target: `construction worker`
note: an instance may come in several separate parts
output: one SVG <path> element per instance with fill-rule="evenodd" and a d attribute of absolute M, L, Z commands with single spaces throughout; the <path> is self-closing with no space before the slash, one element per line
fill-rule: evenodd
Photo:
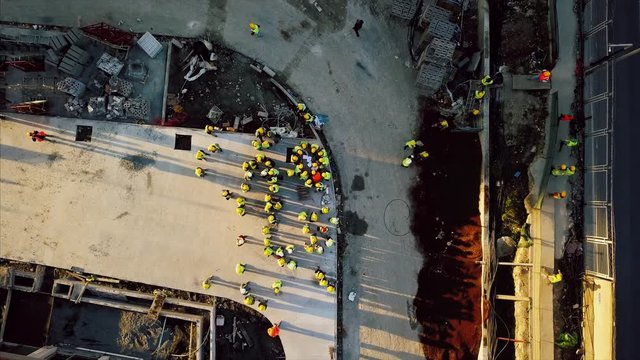
<path fill-rule="evenodd" d="M 266 225 L 264 226 L 263 226 L 262 230 L 261 230 L 263 234 L 263 235 L 267 235 L 270 234 L 270 227 Z"/>
<path fill-rule="evenodd" d="M 273 176 L 278 176 L 279 174 L 279 170 L 274 168 L 272 168 L 268 170 L 268 175 Z"/>
<path fill-rule="evenodd" d="M 258 309 L 259 311 L 263 311 L 267 310 L 267 301 L 265 300 L 260 300 L 258 303 Z"/>
<path fill-rule="evenodd" d="M 205 175 L 205 171 L 204 169 L 200 167 L 196 167 L 195 172 L 196 176 L 201 177 L 203 177 Z"/>
<path fill-rule="evenodd" d="M 315 272 L 314 275 L 315 279 L 319 281 L 325 278 L 325 273 L 318 268 Z"/>
<path fill-rule="evenodd" d="M 241 185 L 241 189 L 243 193 L 249 192 L 251 188 L 249 184 L 247 183 L 242 183 Z"/>
<path fill-rule="evenodd" d="M 448 129 L 449 125 L 447 120 L 445 119 L 441 119 L 439 122 L 434 125 L 434 127 L 438 127 L 442 130 L 444 130 Z"/>
<path fill-rule="evenodd" d="M 223 189 L 221 193 L 222 197 L 223 197 L 227 200 L 229 200 L 231 198 L 232 194 L 230 190 L 226 189 Z"/>
<path fill-rule="evenodd" d="M 276 184 L 278 182 L 278 178 L 279 177 L 273 176 L 266 182 L 269 184 Z"/>
<path fill-rule="evenodd" d="M 337 217 L 331 217 L 329 220 L 330 223 L 337 226 L 339 223 L 339 218 Z"/>
<path fill-rule="evenodd" d="M 316 212 L 312 212 L 310 216 L 310 221 L 313 222 L 318 221 L 318 214 Z"/>
<path fill-rule="evenodd" d="M 321 213 L 324 214 L 328 214 L 330 210 L 329 207 L 322 207 L 321 209 Z"/>
<path fill-rule="evenodd" d="M 303 118 L 307 123 L 311 122 L 312 120 L 313 119 L 311 114 L 307 112 L 308 113 L 304 113 Z"/>
<path fill-rule="evenodd" d="M 264 211 L 269 214 L 272 213 L 271 208 L 272 210 L 273 204 L 270 202 L 266 202 L 265 204 Z"/>
<path fill-rule="evenodd" d="M 217 145 L 217 143 L 209 145 L 208 150 L 209 152 L 214 153 L 218 151 L 222 152 L 222 150 L 218 143 Z"/>
<path fill-rule="evenodd" d="M 275 215 L 273 214 L 269 214 L 267 218 L 269 224 L 273 225 L 277 224 L 277 220 Z"/>
<path fill-rule="evenodd" d="M 481 80 L 481 84 L 484 86 L 488 86 L 493 84 L 494 82 L 490 75 L 485 75 Z"/>
<path fill-rule="evenodd" d="M 241 196 L 237 196 L 239 197 L 236 200 L 236 204 L 237 202 L 238 206 L 245 206 L 243 205 L 247 203 L 247 200 Z"/>
<path fill-rule="evenodd" d="M 260 138 L 265 135 L 266 131 L 267 131 L 266 128 L 263 127 L 259 127 L 255 132 L 255 137 Z"/>
<path fill-rule="evenodd" d="M 306 105 L 303 103 L 298 103 L 297 106 L 297 110 L 301 112 L 306 110 Z"/>
<path fill-rule="evenodd" d="M 251 145 L 257 150 L 261 150 L 262 148 L 261 142 L 259 140 L 255 140 L 255 139 L 251 141 Z"/>
<path fill-rule="evenodd" d="M 237 263 L 235 269 L 235 270 L 238 275 L 242 275 L 245 272 L 246 268 L 245 264 L 239 263 Z"/>
<path fill-rule="evenodd" d="M 571 166 L 566 170 L 565 175 L 570 176 L 574 175 L 576 170 L 576 167 L 572 165 L 573 166 Z"/>
<path fill-rule="evenodd" d="M 279 326 L 279 324 L 275 323 L 277 324 L 273 324 L 273 326 L 268 329 L 267 330 L 268 335 L 272 338 L 274 338 L 278 336 L 280 331 Z"/>
<path fill-rule="evenodd" d="M 318 240 L 316 235 L 315 234 L 311 234 L 309 238 L 310 240 L 311 245 L 315 245 L 316 244 Z"/>
<path fill-rule="evenodd" d="M 253 176 L 253 175 L 252 171 L 248 170 L 246 172 L 245 170 L 244 176 L 244 180 L 247 181 L 251 181 Z"/>
<path fill-rule="evenodd" d="M 261 144 L 261 145 L 263 149 L 267 149 L 271 147 L 271 143 L 267 140 L 264 140 Z"/>
<path fill-rule="evenodd" d="M 317 227 L 318 231 L 319 231 L 323 234 L 327 233 L 328 231 L 328 227 L 324 226 L 319 226 Z"/>
<path fill-rule="evenodd" d="M 560 149 L 561 151 L 564 145 L 565 147 L 565 145 L 570 148 L 573 147 L 577 146 L 579 142 L 578 143 L 578 139 L 573 138 L 569 138 L 564 140 L 563 140 L 560 145 Z"/>
<path fill-rule="evenodd" d="M 293 177 L 295 174 L 295 170 L 291 169 L 287 169 L 287 176 L 289 177 Z"/>
<path fill-rule="evenodd" d="M 411 150 L 415 148 L 417 144 L 417 141 L 412 139 L 412 140 L 407 141 L 405 144 L 404 149 L 407 150 L 407 149 Z"/>
<path fill-rule="evenodd" d="M 32 131 L 27 133 L 27 136 L 31 138 L 33 142 L 37 142 L 35 141 L 41 142 L 45 141 L 47 136 L 45 132 L 36 130 L 34 130 Z"/>
<path fill-rule="evenodd" d="M 273 193 L 278 193 L 280 188 L 277 184 L 273 184 L 269 186 L 269 191 Z"/>
<path fill-rule="evenodd" d="M 264 246 L 267 247 L 265 246 L 270 246 L 271 244 L 271 235 L 267 235 L 263 240 Z"/>
<path fill-rule="evenodd" d="M 483 90 L 476 90 L 474 93 L 474 98 L 477 100 L 481 100 L 483 99 L 485 95 L 485 91 Z"/>
<path fill-rule="evenodd" d="M 560 114 L 558 118 L 559 120 L 568 122 L 574 119 L 573 115 L 567 114 Z"/>
<path fill-rule="evenodd" d="M 245 295 L 244 301 L 243 299 L 244 304 L 250 306 L 254 304 L 255 302 L 255 298 L 251 295 L 247 295 L 246 297 Z"/>
<path fill-rule="evenodd" d="M 280 267 L 284 267 L 286 263 L 286 261 L 284 257 L 281 257 L 277 258 L 277 263 Z"/>
<path fill-rule="evenodd" d="M 303 140 L 302 141 L 301 140 L 299 144 L 302 148 L 302 149 L 306 150 L 308 146 L 308 142 Z"/>
<path fill-rule="evenodd" d="M 328 279 L 326 279 L 326 277 L 321 278 L 323 279 L 319 279 L 319 285 L 323 287 L 327 287 L 329 284 Z"/>
<path fill-rule="evenodd" d="M 273 251 L 272 247 L 268 246 L 264 248 L 263 253 L 265 257 L 268 257 L 272 255 L 274 251 Z"/>
<path fill-rule="evenodd" d="M 283 284 L 282 280 L 281 280 L 277 279 L 279 280 L 274 281 L 272 285 L 272 289 L 274 290 L 274 294 L 279 294 L 281 289 L 283 285 Z"/>
<path fill-rule="evenodd" d="M 559 176 L 566 175 L 567 165 L 565 164 L 560 165 L 560 166 L 552 168 L 551 173 L 551 174 L 555 176 Z"/>
<path fill-rule="evenodd" d="M 195 158 L 198 160 L 206 160 L 206 156 L 207 154 L 203 151 L 202 150 L 198 150 L 195 155 Z"/>
<path fill-rule="evenodd" d="M 560 270 L 557 270 L 559 271 L 555 274 L 548 274 L 547 277 L 548 281 L 552 284 L 558 283 L 562 281 L 563 280 L 563 276 Z"/>
<path fill-rule="evenodd" d="M 549 194 L 549 196 L 555 199 L 565 199 L 567 195 L 566 191 L 561 191 L 563 192 L 554 192 Z"/>
<path fill-rule="evenodd" d="M 325 246 L 330 247 L 332 247 L 335 243 L 335 241 L 330 237 L 325 240 Z"/>
<path fill-rule="evenodd" d="M 202 288 L 206 290 L 208 290 L 211 286 L 211 278 L 208 278 L 202 282 Z"/>
<path fill-rule="evenodd" d="M 250 168 L 250 166 L 248 162 L 244 162 L 243 161 L 242 166 L 243 171 L 248 171 Z"/>
<path fill-rule="evenodd" d="M 241 246 L 245 243 L 246 239 L 246 235 L 238 235 L 236 239 L 236 242 L 237 246 Z"/>
<path fill-rule="evenodd" d="M 305 234 L 309 234 L 310 232 L 310 228 L 308 224 L 304 224 L 306 225 L 303 225 L 302 229 L 302 233 Z"/>
<path fill-rule="evenodd" d="M 264 165 L 268 168 L 272 168 L 274 165 L 273 161 L 269 159 L 267 159 L 264 161 Z"/>
<path fill-rule="evenodd" d="M 298 216 L 298 220 L 301 221 L 306 221 L 308 216 L 308 215 L 306 211 L 302 211 L 300 212 L 299 212 Z"/>
<path fill-rule="evenodd" d="M 335 285 L 330 283 L 330 284 L 327 285 L 326 289 L 328 293 L 333 294 L 335 293 L 336 289 L 335 290 Z"/>
<path fill-rule="evenodd" d="M 246 215 L 246 211 L 244 206 L 238 206 L 236 209 L 236 213 L 241 217 Z"/>
<path fill-rule="evenodd" d="M 478 109 L 472 109 L 469 114 L 474 117 L 480 115 L 481 111 Z"/>
<path fill-rule="evenodd" d="M 295 248 L 296 247 L 292 244 L 290 244 L 285 247 L 285 250 L 288 254 L 292 254 Z"/>
<path fill-rule="evenodd" d="M 421 151 L 418 155 L 419 160 L 423 160 L 429 157 L 429 153 L 426 151 Z"/>
<path fill-rule="evenodd" d="M 306 181 L 309 177 L 309 175 L 308 171 L 304 170 L 306 171 L 301 172 L 301 174 L 299 176 L 300 180 Z"/>
<path fill-rule="evenodd" d="M 264 178 L 266 178 L 268 175 L 268 170 L 270 169 L 266 168 L 264 169 L 260 172 L 260 176 Z"/>
<path fill-rule="evenodd" d="M 250 289 L 249 286 L 249 282 L 245 282 L 240 285 L 240 291 L 241 295 L 246 295 L 248 294 Z"/>
<path fill-rule="evenodd" d="M 281 202 L 279 201 L 277 201 L 273 206 L 275 210 L 281 210 L 283 206 Z"/>
<path fill-rule="evenodd" d="M 272 199 L 272 195 L 270 194 L 265 194 L 264 199 L 265 202 L 270 202 Z"/>
<path fill-rule="evenodd" d="M 319 149 L 316 155 L 319 157 L 317 158 L 321 158 L 324 157 L 325 153 L 326 152 L 322 149 Z"/>
<path fill-rule="evenodd" d="M 257 163 L 253 160 L 249 160 L 248 162 L 250 169 L 255 170 L 257 167 Z"/>
<path fill-rule="evenodd" d="M 406 157 L 403 159 L 401 164 L 403 168 L 404 167 L 407 168 L 412 164 L 414 156 L 413 155 L 409 155 L 411 156 Z"/>
<path fill-rule="evenodd" d="M 287 267 L 291 270 L 296 270 L 297 266 L 296 262 L 293 260 L 289 260 L 287 264 Z"/>
<path fill-rule="evenodd" d="M 313 253 L 314 250 L 312 245 L 310 244 L 305 243 L 303 247 L 306 252 L 309 253 Z"/>
<path fill-rule="evenodd" d="M 322 255 L 324 251 L 324 248 L 318 244 L 315 244 L 314 247 L 315 252 L 320 255 Z"/>
<path fill-rule="evenodd" d="M 206 125 L 204 129 L 205 133 L 208 134 L 213 134 L 214 132 L 214 127 L 211 125 Z"/>
<path fill-rule="evenodd" d="M 326 181 L 330 180 L 332 177 L 332 176 L 330 172 L 326 171 L 327 172 L 322 172 L 321 174 L 322 178 Z"/>
<path fill-rule="evenodd" d="M 313 186 L 313 181 L 312 179 L 308 179 L 304 182 L 304 186 L 310 188 L 314 187 Z"/>
<path fill-rule="evenodd" d="M 284 255 L 284 249 L 283 251 L 282 247 L 278 247 L 275 251 L 276 252 L 274 252 L 277 256 L 284 257 L 285 253 Z"/>
<path fill-rule="evenodd" d="M 266 157 L 263 153 L 259 153 L 255 155 L 255 161 L 259 164 L 263 162 L 266 158 Z"/>
<path fill-rule="evenodd" d="M 544 69 L 538 76 L 538 81 L 545 83 L 550 81 L 551 79 L 552 73 L 548 70 Z"/>

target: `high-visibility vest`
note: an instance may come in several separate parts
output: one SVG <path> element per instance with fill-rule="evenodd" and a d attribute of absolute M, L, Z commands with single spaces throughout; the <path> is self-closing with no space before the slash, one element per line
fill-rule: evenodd
<path fill-rule="evenodd" d="M 304 184 L 307 187 L 311 188 L 313 185 L 313 181 L 311 179 L 307 179 Z"/>
<path fill-rule="evenodd" d="M 270 247 L 265 247 L 263 253 L 267 257 L 272 255 L 273 253 L 273 249 L 269 246 Z"/>
<path fill-rule="evenodd" d="M 323 277 L 321 280 L 320 278 L 319 285 L 324 287 L 328 286 L 328 280 L 327 280 Z"/>
<path fill-rule="evenodd" d="M 284 266 L 286 262 L 284 258 L 285 257 L 281 257 L 277 259 L 277 262 L 280 267 L 284 267 Z"/>
<path fill-rule="evenodd" d="M 236 266 L 236 273 L 239 274 L 243 274 L 245 271 L 245 266 L 243 264 L 239 263 Z"/>
<path fill-rule="evenodd" d="M 316 144 L 311 144 L 311 145 L 310 149 L 311 153 L 315 153 L 319 148 L 320 147 Z"/>
<path fill-rule="evenodd" d="M 246 200 L 242 197 L 238 197 L 236 200 L 238 206 L 244 206 L 246 202 Z"/>
<path fill-rule="evenodd" d="M 277 202 L 274 204 L 274 208 L 277 210 L 280 210 L 282 208 L 282 204 L 281 202 Z"/>
<path fill-rule="evenodd" d="M 318 220 L 318 216 L 317 213 L 313 212 L 312 212 L 310 217 L 310 221 L 314 222 Z"/>
<path fill-rule="evenodd" d="M 200 177 L 202 177 L 204 174 L 204 170 L 202 168 L 198 167 L 195 170 L 195 174 Z"/>
<path fill-rule="evenodd" d="M 248 163 L 251 169 L 256 169 L 257 167 L 257 163 L 255 161 L 251 160 Z"/>
<path fill-rule="evenodd" d="M 250 185 L 249 185 L 245 183 L 244 182 L 241 186 L 241 190 L 244 192 L 246 192 L 250 191 Z"/>
<path fill-rule="evenodd" d="M 417 143 L 415 140 L 410 140 L 405 143 L 405 147 L 410 148 L 408 149 L 412 149 L 416 147 Z"/>
<path fill-rule="evenodd" d="M 200 160 L 205 158 L 205 154 L 206 155 L 203 151 L 199 150 L 198 150 L 195 155 L 196 159 Z"/>
<path fill-rule="evenodd" d="M 262 127 L 258 128 L 255 132 L 255 136 L 258 137 L 264 135 L 264 134 L 266 130 L 264 127 Z"/>
<path fill-rule="evenodd" d="M 325 180 L 330 180 L 332 176 L 330 172 L 322 172 L 322 178 Z"/>
<path fill-rule="evenodd" d="M 494 80 L 488 75 L 485 75 L 481 81 L 481 83 L 483 86 L 487 86 L 493 84 Z"/>
<path fill-rule="evenodd" d="M 412 162 L 412 159 L 409 157 L 407 157 L 402 160 L 402 166 L 405 167 L 409 167 Z"/>
<path fill-rule="evenodd" d="M 476 90 L 474 93 L 474 98 L 478 100 L 481 100 L 485 95 L 485 91 L 481 90 Z"/>
<path fill-rule="evenodd" d="M 244 304 L 249 305 L 253 305 L 255 302 L 255 300 L 253 296 L 246 296 L 244 299 Z"/>
<path fill-rule="evenodd" d="M 257 163 L 260 163 L 267 157 L 263 154 L 256 154 L 255 158 Z"/>
<path fill-rule="evenodd" d="M 273 193 L 277 193 L 279 190 L 279 186 L 276 184 L 274 184 L 269 186 L 269 190 Z"/>
<path fill-rule="evenodd" d="M 293 260 L 289 260 L 288 264 L 287 262 L 287 267 L 291 270 L 295 270 L 297 267 L 297 265 L 295 261 Z"/>
<path fill-rule="evenodd" d="M 306 244 L 304 246 L 305 251 L 308 253 L 313 253 L 313 246 Z"/>
<path fill-rule="evenodd" d="M 262 231 L 263 234 L 266 235 L 270 233 L 270 228 L 267 226 L 263 226 Z"/>
<path fill-rule="evenodd" d="M 317 241 L 317 236 L 315 235 L 310 235 L 310 242 L 313 246 L 314 245 L 316 244 L 318 240 Z"/>
<path fill-rule="evenodd" d="M 323 255 L 324 249 L 322 246 L 317 245 L 315 247 L 315 251 L 316 253 L 321 255 L 322 253 Z"/>
<path fill-rule="evenodd" d="M 325 245 L 328 247 L 332 247 L 335 243 L 335 241 L 331 238 L 329 238 L 325 241 Z"/>
<path fill-rule="evenodd" d="M 302 233 L 304 234 L 308 234 L 310 233 L 310 229 L 309 225 L 304 225 L 302 229 Z"/>
<path fill-rule="evenodd" d="M 322 214 L 326 214 L 330 211 L 329 207 L 322 207 L 321 210 Z"/>
<path fill-rule="evenodd" d="M 288 254 L 292 254 L 295 248 L 295 246 L 291 244 L 285 247 L 285 251 L 286 250 Z"/>
<path fill-rule="evenodd" d="M 243 162 L 242 165 L 242 169 L 245 171 L 249 170 L 250 165 L 249 164 L 248 162 Z"/>
<path fill-rule="evenodd" d="M 275 216 L 273 215 L 269 215 L 268 218 L 268 222 L 271 224 L 275 224 L 277 221 Z"/>
<path fill-rule="evenodd" d="M 252 145 L 256 150 L 260 150 L 261 149 L 261 145 L 259 141 L 257 140 L 252 140 L 251 145 L 252 143 Z"/>
<path fill-rule="evenodd" d="M 332 285 L 330 285 L 326 287 L 327 291 L 327 292 L 332 294 L 335 293 L 335 287 Z"/>
<path fill-rule="evenodd" d="M 329 220 L 330 223 L 334 225 L 338 225 L 339 222 L 339 218 L 337 217 L 331 217 Z"/>
<path fill-rule="evenodd" d="M 237 207 L 236 210 L 237 214 L 241 216 L 244 216 L 246 212 L 245 208 L 243 207 Z"/>
<path fill-rule="evenodd" d="M 271 145 L 269 141 L 265 140 L 264 140 L 261 145 L 262 145 L 263 148 L 268 149 Z"/>
<path fill-rule="evenodd" d="M 298 215 L 298 220 L 301 221 L 306 221 L 308 216 L 306 212 L 305 211 L 301 211 Z"/>
<path fill-rule="evenodd" d="M 281 280 L 277 280 L 272 284 L 272 288 L 279 288 L 283 286 L 283 284 Z"/>

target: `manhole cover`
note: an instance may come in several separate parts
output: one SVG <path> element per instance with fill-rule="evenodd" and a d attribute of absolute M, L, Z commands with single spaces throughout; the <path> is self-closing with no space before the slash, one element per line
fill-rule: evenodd
<path fill-rule="evenodd" d="M 410 229 L 410 210 L 408 205 L 404 200 L 396 199 L 388 203 L 385 209 L 384 218 L 386 228 L 388 232 L 396 236 L 403 236 L 409 233 Z"/>

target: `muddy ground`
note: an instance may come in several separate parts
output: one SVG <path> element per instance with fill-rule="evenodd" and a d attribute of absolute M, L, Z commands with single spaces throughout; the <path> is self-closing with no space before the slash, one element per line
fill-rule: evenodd
<path fill-rule="evenodd" d="M 218 299 L 216 311 L 218 315 L 224 316 L 224 326 L 216 326 L 216 357 L 221 360 L 262 359 L 285 359 L 283 347 L 279 337 L 275 338 L 270 338 L 267 333 L 267 329 L 272 325 L 269 320 L 257 311 L 251 308 L 227 299 Z M 249 340 L 244 340 L 237 336 L 235 346 L 227 337 L 231 338 L 233 327 L 234 317 L 236 317 L 236 326 L 239 331 L 244 330 L 248 336 Z"/>
<path fill-rule="evenodd" d="M 481 149 L 477 133 L 458 133 L 437 130 L 431 127 L 438 119 L 438 114 L 425 104 L 420 138 L 425 144 L 431 156 L 425 161 L 418 164 L 420 181 L 412 188 L 412 198 L 414 211 L 412 231 L 418 240 L 419 248 L 425 258 L 424 265 L 419 274 L 418 294 L 414 300 L 417 318 L 423 330 L 420 336 L 425 357 L 429 359 L 477 359 L 481 336 L 481 266 L 475 262 L 481 260 L 481 230 L 478 205 L 481 159 Z"/>
<path fill-rule="evenodd" d="M 492 50 L 492 57 L 495 53 L 502 63 L 509 66 L 516 74 L 526 74 L 533 71 L 551 67 L 551 61 L 549 53 L 548 8 L 546 0 L 501 0 L 491 2 L 492 38 L 497 36 L 501 39 L 497 53 Z M 495 39 L 491 39 L 493 44 Z"/>

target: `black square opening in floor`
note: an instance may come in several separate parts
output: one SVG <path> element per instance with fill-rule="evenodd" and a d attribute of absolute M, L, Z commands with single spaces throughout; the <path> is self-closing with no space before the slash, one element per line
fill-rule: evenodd
<path fill-rule="evenodd" d="M 92 133 L 92 126 L 77 125 L 76 136 L 75 141 L 84 141 L 89 142 L 91 141 Z"/>
<path fill-rule="evenodd" d="M 175 142 L 175 146 L 174 149 L 179 150 L 191 150 L 191 135 L 184 135 L 176 134 Z"/>

